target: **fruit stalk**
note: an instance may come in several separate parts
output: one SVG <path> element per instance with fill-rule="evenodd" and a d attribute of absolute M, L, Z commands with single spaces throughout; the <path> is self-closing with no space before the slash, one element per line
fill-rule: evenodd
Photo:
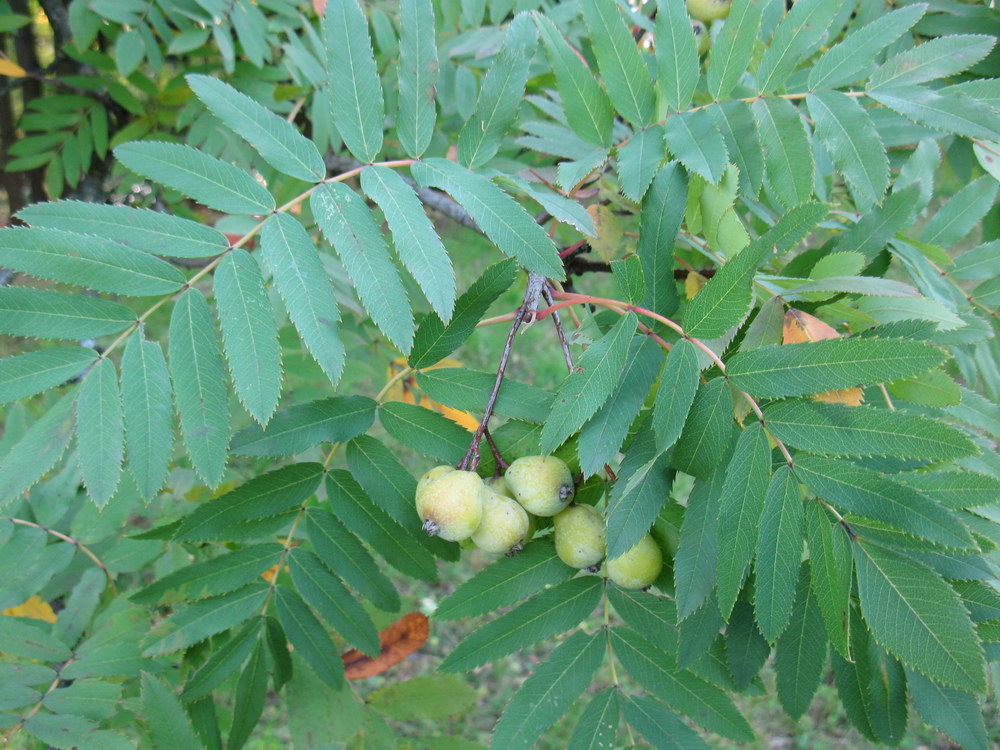
<path fill-rule="evenodd" d="M 461 470 L 476 470 L 480 459 L 479 446 L 486 431 L 489 420 L 492 415 L 513 345 L 514 338 L 522 323 L 533 320 L 546 282 L 545 278 L 535 273 L 529 273 L 527 285 L 522 304 L 515 311 L 511 328 L 504 346 L 498 366 L 495 381 L 481 420 L 475 432 L 465 455 L 457 468 Z"/>

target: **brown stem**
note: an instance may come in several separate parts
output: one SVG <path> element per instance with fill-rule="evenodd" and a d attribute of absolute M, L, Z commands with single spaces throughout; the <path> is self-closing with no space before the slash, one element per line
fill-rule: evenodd
<path fill-rule="evenodd" d="M 558 336 L 567 368 L 571 374 L 574 370 L 574 366 L 566 335 L 558 311 L 553 310 L 552 315 L 553 322 Z M 550 306 L 554 304 L 551 288 L 546 284 L 542 291 L 545 300 Z"/>
<path fill-rule="evenodd" d="M 494 477 L 498 477 L 509 467 L 509 463 L 504 459 L 488 428 L 484 430 L 484 436 L 486 439 L 494 458 L 495 464 Z"/>
<path fill-rule="evenodd" d="M 479 462 L 479 445 L 486 431 L 489 420 L 492 415 L 513 345 L 514 338 L 523 322 L 534 320 L 539 298 L 545 285 L 545 278 L 531 272 L 528 278 L 527 286 L 522 303 L 514 313 L 513 321 L 502 353 L 493 387 L 482 417 L 470 443 L 468 450 L 458 466 L 459 470 L 476 470 Z"/>

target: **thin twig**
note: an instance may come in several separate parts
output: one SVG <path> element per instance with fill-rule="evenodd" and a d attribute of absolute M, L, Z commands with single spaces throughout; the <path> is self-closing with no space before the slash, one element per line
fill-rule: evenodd
<path fill-rule="evenodd" d="M 502 353 L 493 387 L 481 420 L 474 434 L 469 447 L 458 467 L 461 470 L 475 470 L 479 462 L 479 446 L 493 412 L 511 352 L 515 335 L 523 323 L 534 321 L 539 299 L 545 286 L 545 278 L 530 272 L 523 302 L 514 313 L 512 325 Z"/>
<path fill-rule="evenodd" d="M 111 591 L 117 595 L 117 591 L 113 575 L 107 567 L 91 550 L 78 540 L 56 530 L 34 522 L 14 517 L 6 516 L 1 516 L 0 520 L 5 520 L 15 524 L 38 529 L 74 546 L 90 559 L 105 575 L 108 581 Z"/>
<path fill-rule="evenodd" d="M 58 688 L 62 681 L 61 672 L 76 660 L 74 656 L 68 660 L 59 668 L 59 672 L 47 688 L 45 692 L 28 712 L 24 715 L 8 730 L 4 734 L 0 740 L 0 745 L 6 746 L 10 741 L 12 737 L 18 733 L 25 723 L 40 711 L 44 704 L 44 700 L 54 691 Z"/>
<path fill-rule="evenodd" d="M 498 477 L 509 467 L 509 463 L 504 459 L 488 428 L 484 429 L 484 436 L 488 444 L 493 455 L 495 464 L 494 477 Z"/>
<path fill-rule="evenodd" d="M 553 321 L 560 343 L 567 368 L 571 374 L 574 370 L 574 366 L 566 335 L 558 311 L 553 311 L 552 316 Z M 543 288 L 542 293 L 546 301 L 550 306 L 554 304 L 551 289 L 547 283 Z"/>

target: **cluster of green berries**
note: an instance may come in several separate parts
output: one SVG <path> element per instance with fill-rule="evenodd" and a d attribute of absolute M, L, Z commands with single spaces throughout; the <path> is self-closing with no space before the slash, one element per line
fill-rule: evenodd
<path fill-rule="evenodd" d="M 521 549 L 533 533 L 536 517 L 553 517 L 556 553 L 570 567 L 598 572 L 605 557 L 605 520 L 592 506 L 570 504 L 575 487 L 570 470 L 563 461 L 553 456 L 528 456 L 513 461 L 502 477 L 483 480 L 475 472 L 455 469 L 450 466 L 436 466 L 419 479 L 416 495 L 416 508 L 426 531 L 449 541 L 470 541 L 487 553 L 512 555 Z M 662 552 L 649 533 L 620 557 L 607 561 L 608 578 L 623 588 L 640 589 L 648 586 L 659 576 L 663 563 Z"/>
<path fill-rule="evenodd" d="M 702 55 L 707 52 L 711 44 L 708 24 L 713 21 L 726 18 L 730 11 L 732 0 L 686 0 L 687 10 L 692 19 L 692 28 L 695 36 L 698 55 Z"/>

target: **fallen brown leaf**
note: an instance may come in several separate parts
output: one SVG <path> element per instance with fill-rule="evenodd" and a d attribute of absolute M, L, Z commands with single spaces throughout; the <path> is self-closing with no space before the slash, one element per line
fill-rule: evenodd
<path fill-rule="evenodd" d="M 349 650 L 342 655 L 346 679 L 361 679 L 377 675 L 402 661 L 423 646 L 429 636 L 429 622 L 427 617 L 419 612 L 410 612 L 391 625 L 380 632 L 381 654 L 376 657 L 371 657 L 356 649 Z"/>

